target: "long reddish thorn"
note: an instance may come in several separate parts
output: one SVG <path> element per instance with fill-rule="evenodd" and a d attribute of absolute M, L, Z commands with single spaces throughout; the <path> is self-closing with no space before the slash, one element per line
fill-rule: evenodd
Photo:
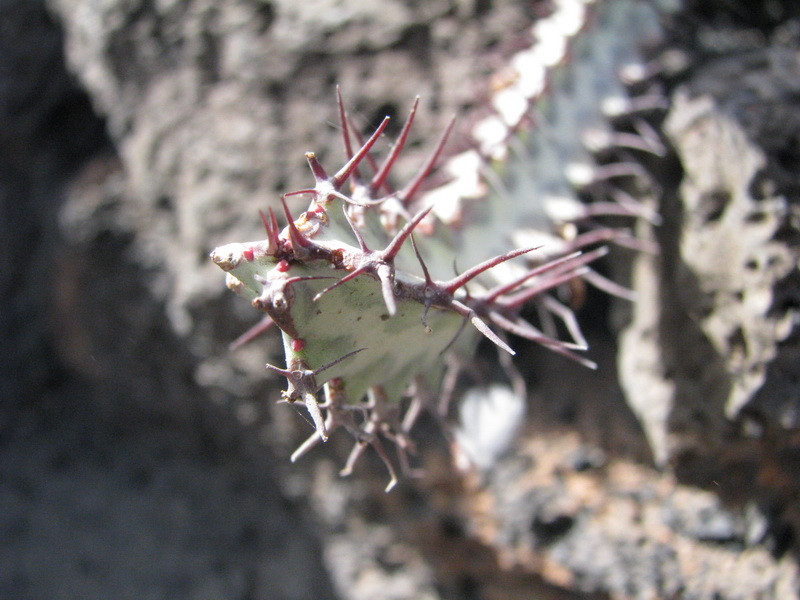
<path fill-rule="evenodd" d="M 284 197 L 288 197 L 298 195 L 305 194 L 316 195 L 317 191 L 318 190 L 311 188 L 306 189 L 289 192 L 283 194 Z"/>
<path fill-rule="evenodd" d="M 532 246 L 530 247 L 517 249 L 487 260 L 469 269 L 457 277 L 446 282 L 441 286 L 451 294 L 475 277 L 497 265 L 519 256 L 528 253 L 540 247 L 538 246 Z"/>
<path fill-rule="evenodd" d="M 279 232 L 273 211 L 270 206 L 269 210 L 270 217 L 269 220 L 263 211 L 259 210 L 259 214 L 265 229 L 267 237 L 269 253 L 273 253 L 277 250 L 279 241 L 278 236 Z"/>
<path fill-rule="evenodd" d="M 547 310 L 561 318 L 577 347 L 584 350 L 588 348 L 588 343 L 582 333 L 576 317 L 573 311 L 550 295 L 542 295 L 542 303 Z"/>
<path fill-rule="evenodd" d="M 632 302 L 636 300 L 637 296 L 636 292 L 617 283 L 611 280 L 597 272 L 591 269 L 587 269 L 587 271 L 583 276 L 584 279 L 599 289 L 607 293 Z"/>
<path fill-rule="evenodd" d="M 418 95 L 414 102 L 408 117 L 404 124 L 400 134 L 381 167 L 374 176 L 369 185 L 369 190 L 371 194 L 375 194 L 381 187 L 385 181 L 391 169 L 404 146 L 416 114 L 420 98 Z"/>
<path fill-rule="evenodd" d="M 514 280 L 507 284 L 497 286 L 488 292 L 483 300 L 487 302 L 492 302 L 500 296 L 505 294 L 515 289 L 527 281 L 548 271 L 550 271 L 563 264 L 581 255 L 581 251 L 578 251 L 542 265 L 533 269 L 524 275 Z"/>
<path fill-rule="evenodd" d="M 395 236 L 387 246 L 380 254 L 385 261 L 389 261 L 395 258 L 406 239 L 410 236 L 419 223 L 429 214 L 433 207 L 431 206 L 418 212 Z"/>
<path fill-rule="evenodd" d="M 364 142 L 363 136 L 359 133 L 358 129 L 351 118 L 350 119 L 349 114 L 347 118 L 348 122 L 350 131 L 353 135 L 356 142 L 361 146 L 365 143 Z M 366 156 L 366 160 L 370 167 L 373 172 L 377 172 L 379 168 L 373 156 L 369 152 Z"/>
<path fill-rule="evenodd" d="M 496 312 L 491 312 L 490 317 L 496 324 L 509 332 L 540 344 L 550 350 L 577 362 L 588 368 L 595 370 L 598 365 L 593 361 L 578 355 L 571 351 L 574 345 L 551 338 L 542 333 L 525 321 L 517 322 L 508 319 Z"/>
<path fill-rule="evenodd" d="M 340 125 L 342 130 L 343 142 L 346 155 L 348 160 L 353 157 L 352 147 L 349 132 L 348 121 L 341 92 L 340 86 L 336 85 L 337 100 L 339 113 Z"/>
<path fill-rule="evenodd" d="M 323 181 L 327 181 L 329 178 L 326 171 L 318 161 L 314 152 L 306 152 L 305 155 L 316 181 L 319 182 Z M 311 190 L 312 194 L 315 190 Z"/>
<path fill-rule="evenodd" d="M 506 308 L 516 308 L 521 306 L 536 297 L 541 295 L 545 292 L 586 274 L 589 270 L 587 266 L 582 266 L 555 276 L 549 277 L 538 285 L 523 289 L 510 296 L 505 298 L 501 298 L 499 302 Z"/>
<path fill-rule="evenodd" d="M 363 158 L 367 155 L 369 151 L 386 128 L 391 117 L 386 116 L 376 130 L 363 146 L 359 150 L 331 179 L 331 183 L 334 189 L 338 191 Z"/>
<path fill-rule="evenodd" d="M 398 196 L 402 203 L 407 205 L 411 201 L 418 191 L 420 186 L 435 166 L 454 127 L 455 123 L 455 117 L 453 117 L 441 137 L 434 151 L 426 162 L 411 182 L 400 192 Z"/>
<path fill-rule="evenodd" d="M 301 248 L 308 248 L 312 245 L 309 239 L 306 238 L 297 228 L 285 200 L 285 196 L 281 196 L 281 200 L 286 218 L 288 222 L 289 235 L 293 250 L 296 252 Z"/>
<path fill-rule="evenodd" d="M 418 249 L 413 235 L 412 233 L 411 238 L 412 246 L 419 263 L 423 271 L 425 281 L 427 285 L 434 285 L 434 283 Z"/>
<path fill-rule="evenodd" d="M 548 276 L 534 285 L 521 290 L 513 296 L 515 306 L 518 306 L 531 298 L 557 286 L 586 272 L 585 265 L 607 254 L 609 249 L 604 246 L 587 253 L 576 252 L 560 259 L 541 266 L 512 283 L 521 283 L 531 278 L 534 272 L 538 275 L 548 272 Z M 516 285 L 508 289 L 508 285 L 493 289 L 483 300 L 489 302 L 496 300 L 499 296 L 515 289 Z"/>
<path fill-rule="evenodd" d="M 359 267 L 338 280 L 334 283 L 320 291 L 313 297 L 312 301 L 317 301 L 324 295 L 330 291 L 343 284 L 351 280 L 357 276 L 365 272 L 365 267 Z"/>
<path fill-rule="evenodd" d="M 247 344 L 270 329 L 274 324 L 274 322 L 269 315 L 265 315 L 258 323 L 250 328 L 229 345 L 229 350 L 233 351 Z"/>

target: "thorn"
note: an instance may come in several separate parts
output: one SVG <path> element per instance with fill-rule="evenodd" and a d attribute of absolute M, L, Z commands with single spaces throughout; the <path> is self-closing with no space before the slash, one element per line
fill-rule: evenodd
<path fill-rule="evenodd" d="M 259 214 L 265 229 L 268 242 L 268 247 L 267 254 L 275 254 L 278 247 L 278 234 L 272 229 L 272 225 L 262 210 L 259 210 Z M 275 219 L 270 207 L 269 210 L 272 218 Z"/>
<path fill-rule="evenodd" d="M 487 260 L 469 269 L 459 276 L 443 284 L 442 287 L 451 294 L 475 277 L 501 263 L 540 248 L 542 246 L 532 246 L 530 247 L 517 249 Z"/>
<path fill-rule="evenodd" d="M 371 251 L 369 249 L 366 245 L 362 235 L 353 222 L 350 217 L 348 213 L 346 204 L 344 204 L 342 208 L 343 208 L 344 215 L 353 232 L 356 237 L 362 252 L 367 253 Z"/>
<path fill-rule="evenodd" d="M 294 451 L 290 457 L 290 462 L 294 463 L 301 457 L 314 447 L 321 441 L 323 441 L 319 432 L 315 431 Z"/>
<path fill-rule="evenodd" d="M 266 362 L 265 366 L 266 368 L 282 375 L 288 379 L 292 381 L 292 371 L 290 370 L 281 368 Z"/>
<path fill-rule="evenodd" d="M 470 316 L 470 320 L 476 328 L 480 332 L 492 342 L 512 356 L 516 355 L 516 352 L 489 328 L 487 324 L 474 313 Z"/>
<path fill-rule="evenodd" d="M 327 364 L 312 371 L 313 375 L 317 375 L 322 372 L 354 355 L 368 349 L 365 347 L 350 352 L 342 356 Z"/>
<path fill-rule="evenodd" d="M 311 188 L 306 189 L 289 192 L 283 194 L 284 197 L 288 197 L 297 195 L 308 194 L 316 196 L 318 190 Z"/>
<path fill-rule="evenodd" d="M 471 309 L 457 300 L 453 300 L 451 306 L 455 311 L 469 319 L 478 331 L 500 348 L 504 350 L 513 356 L 516 354 L 514 350 L 490 329 L 486 323 Z"/>
<path fill-rule="evenodd" d="M 313 421 L 317 431 L 323 442 L 328 441 L 328 433 L 318 402 L 314 393 L 308 392 L 304 394 L 304 403 Z"/>
<path fill-rule="evenodd" d="M 378 438 L 374 437 L 370 443 L 376 451 L 389 472 L 390 480 L 385 489 L 385 493 L 389 492 L 394 488 L 398 481 L 398 479 L 394 468 L 382 444 Z"/>
<path fill-rule="evenodd" d="M 635 150 L 653 155 L 657 157 L 663 157 L 666 153 L 666 149 L 660 141 L 647 136 L 646 132 L 637 130 L 637 133 L 620 132 L 603 129 L 591 129 L 584 132 L 583 139 L 584 144 L 590 152 L 596 153 L 615 148 L 622 148 Z"/>
<path fill-rule="evenodd" d="M 589 271 L 588 267 L 584 266 L 548 278 L 544 281 L 535 286 L 529 287 L 517 292 L 510 297 L 502 299 L 502 305 L 506 308 L 517 308 L 525 304 L 534 298 L 543 294 L 547 291 L 584 275 Z"/>
<path fill-rule="evenodd" d="M 292 246 L 292 248 L 296 255 L 300 257 L 305 253 L 300 249 L 308 249 L 312 244 L 297 228 L 295 224 L 285 200 L 285 195 L 281 196 L 281 200 L 288 223 L 289 236 Z"/>
<path fill-rule="evenodd" d="M 550 295 L 545 295 L 541 297 L 546 309 L 559 316 L 576 344 L 580 349 L 588 349 L 588 343 L 582 333 L 574 312 L 569 308 L 554 298 Z"/>
<path fill-rule="evenodd" d="M 636 300 L 637 296 L 636 292 L 612 281 L 594 270 L 588 269 L 583 276 L 584 279 L 599 289 L 609 294 L 632 302 Z"/>
<path fill-rule="evenodd" d="M 352 474 L 353 467 L 366 448 L 367 442 L 363 440 L 357 440 L 350 453 L 345 463 L 344 467 L 340 470 L 339 475 L 342 477 L 346 477 Z"/>
<path fill-rule="evenodd" d="M 424 408 L 422 400 L 418 394 L 415 394 L 411 399 L 408 407 L 403 417 L 401 425 L 401 431 L 405 434 L 409 433 Z"/>
<path fill-rule="evenodd" d="M 449 411 L 449 406 L 455 391 L 459 376 L 463 369 L 460 359 L 452 355 L 446 362 L 447 366 L 443 381 L 441 386 L 439 402 L 437 408 L 438 415 L 442 418 L 446 417 Z"/>
<path fill-rule="evenodd" d="M 394 272 L 391 266 L 386 264 L 378 265 L 377 274 L 381 284 L 382 294 L 387 310 L 390 316 L 394 316 L 396 313 L 396 304 L 394 296 Z"/>
<path fill-rule="evenodd" d="M 391 117 L 386 116 L 371 137 L 367 141 L 351 159 L 330 179 L 333 188 L 338 191 L 356 167 L 366 155 L 385 129 Z"/>
<path fill-rule="evenodd" d="M 603 242 L 611 242 L 619 246 L 631 248 L 638 251 L 653 253 L 657 253 L 657 246 L 636 238 L 631 233 L 628 229 L 610 228 L 606 227 L 592 230 L 583 233 L 568 241 L 567 248 L 572 249 L 581 248 L 593 244 Z"/>
<path fill-rule="evenodd" d="M 332 276 L 292 276 L 283 281 L 283 285 L 289 285 L 301 281 L 317 280 L 332 279 L 336 278 Z"/>
<path fill-rule="evenodd" d="M 280 231 L 276 217 L 272 207 L 268 207 L 269 219 L 273 233 L 276 239 L 277 239 Z"/>
<path fill-rule="evenodd" d="M 387 246 L 381 253 L 381 257 L 386 261 L 390 261 L 394 259 L 398 253 L 406 239 L 410 236 L 419 223 L 429 214 L 433 207 L 433 205 L 417 213 L 395 236 Z"/>
<path fill-rule="evenodd" d="M 434 285 L 434 283 L 430 276 L 429 272 L 422 258 L 415 241 L 413 234 L 409 237 L 411 238 L 412 246 L 419 263 L 423 271 L 426 284 L 430 286 Z"/>
<path fill-rule="evenodd" d="M 432 290 L 436 285 L 431 278 L 428 270 L 422 258 L 415 241 L 413 234 L 411 236 L 412 246 L 419 263 L 423 271 L 425 280 L 425 295 L 424 306 L 421 319 L 423 325 L 427 333 L 432 333 L 432 329 L 428 326 L 426 318 L 433 301 L 433 294 Z"/>
<path fill-rule="evenodd" d="M 564 342 L 555 338 L 548 336 L 520 316 L 516 316 L 512 319 L 507 317 L 497 310 L 489 310 L 489 317 L 493 322 L 510 333 L 541 344 L 546 345 L 550 344 L 562 346 L 571 350 L 585 350 L 587 347 L 580 347 L 570 342 Z"/>
<path fill-rule="evenodd" d="M 271 328 L 274 324 L 274 322 L 269 315 L 265 315 L 257 324 L 251 327 L 229 345 L 229 350 L 234 351 L 250 342 Z"/>
<path fill-rule="evenodd" d="M 649 182 L 653 179 L 641 164 L 634 162 L 620 162 L 618 163 L 611 163 L 596 167 L 594 172 L 597 180 L 606 180 L 619 177 L 639 177 L 644 181 Z"/>
<path fill-rule="evenodd" d="M 571 349 L 578 349 L 572 344 L 548 337 L 524 320 L 513 321 L 493 310 L 489 317 L 499 326 L 509 332 L 524 338 L 535 342 L 556 353 L 571 359 L 593 370 L 597 368 L 597 364 L 590 360 L 574 353 Z"/>
<path fill-rule="evenodd" d="M 455 124 L 455 117 L 453 117 L 445 130 L 432 154 L 414 178 L 397 196 L 404 205 L 408 205 L 416 194 L 424 180 L 430 173 L 436 164 L 453 129 Z"/>
<path fill-rule="evenodd" d="M 405 144 L 419 104 L 420 97 L 416 96 L 409 115 L 404 124 L 400 134 L 391 149 L 384 162 L 371 181 L 369 185 L 369 190 L 371 195 L 376 194 L 386 180 L 389 173 Z"/>
<path fill-rule="evenodd" d="M 324 169 L 317 159 L 314 152 L 307 152 L 305 155 L 316 181 L 319 182 L 328 181 L 329 177 Z M 315 193 L 315 190 L 311 190 L 310 193 Z"/>
<path fill-rule="evenodd" d="M 523 399 L 528 397 L 527 392 L 527 385 L 523 376 L 515 364 L 511 356 L 506 353 L 498 352 L 498 359 L 502 367 L 512 386 L 512 390 L 517 397 Z"/>
<path fill-rule="evenodd" d="M 423 310 L 421 317 L 421 322 L 427 334 L 432 334 L 432 328 L 428 325 L 427 320 L 427 315 L 432 304 L 430 301 L 426 301 L 424 305 Z"/>
<path fill-rule="evenodd" d="M 638 201 L 630 194 L 618 187 L 609 185 L 607 188 L 607 192 L 615 202 L 619 204 L 628 210 L 633 214 L 644 218 L 655 226 L 662 225 L 662 218 L 660 214 L 646 205 Z"/>
<path fill-rule="evenodd" d="M 350 129 L 352 132 L 357 143 L 361 146 L 364 142 L 363 137 L 359 134 L 358 129 L 354 124 L 352 120 L 348 117 L 348 121 Z M 366 160 L 370 166 L 373 172 L 377 172 L 379 169 L 377 164 L 375 160 L 372 155 L 368 153 L 366 156 Z M 391 189 L 386 190 L 391 194 Z M 388 184 L 385 184 L 385 187 L 388 188 Z"/>
<path fill-rule="evenodd" d="M 503 305 L 508 308 L 521 306 L 533 298 L 545 292 L 584 274 L 588 271 L 587 264 L 607 254 L 609 249 L 604 246 L 587 253 L 576 252 L 558 261 L 554 261 L 536 269 L 539 270 L 552 270 L 549 276 L 536 284 L 519 291 L 512 296 L 504 299 Z M 497 295 L 492 294 L 483 301 L 493 301 L 497 299 Z M 542 269 L 545 267 L 551 267 L 551 269 Z M 527 275 L 522 278 L 527 279 Z"/>
<path fill-rule="evenodd" d="M 365 267 L 359 267 L 338 280 L 334 283 L 319 292 L 313 297 L 312 301 L 316 302 L 323 296 L 330 291 L 341 285 L 366 272 Z"/>
<path fill-rule="evenodd" d="M 443 354 L 448 351 L 453 344 L 454 344 L 465 328 L 469 317 L 465 316 L 459 328 L 453 336 L 448 343 L 442 350 L 439 354 Z"/>
<path fill-rule="evenodd" d="M 341 92 L 340 86 L 337 84 L 336 89 L 340 123 L 342 131 L 344 147 L 347 158 L 349 160 L 353 157 L 353 153 L 349 133 L 348 121 Z M 358 175 L 357 169 L 353 169 L 357 177 Z"/>
<path fill-rule="evenodd" d="M 646 141 L 650 148 L 652 153 L 659 157 L 665 157 L 667 150 L 658 133 L 644 118 L 636 118 L 633 124 L 635 129 L 642 139 Z"/>
<path fill-rule="evenodd" d="M 507 284 L 497 286 L 489 291 L 482 299 L 486 302 L 492 302 L 500 296 L 505 294 L 515 289 L 527 281 L 548 271 L 550 271 L 563 264 L 581 255 L 580 250 L 573 253 L 547 263 L 533 269 L 524 275 L 514 280 Z"/>
<path fill-rule="evenodd" d="M 659 248 L 656 243 L 634 237 L 628 229 L 600 228 L 583 233 L 570 240 L 567 246 L 569 248 L 580 248 L 592 244 L 600 242 L 612 242 L 616 245 L 651 254 L 658 254 Z"/>

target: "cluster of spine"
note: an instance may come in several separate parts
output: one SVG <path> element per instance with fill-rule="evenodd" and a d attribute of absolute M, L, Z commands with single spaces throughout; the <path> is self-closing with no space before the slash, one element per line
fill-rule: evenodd
<path fill-rule="evenodd" d="M 424 182 L 437 165 L 454 124 L 448 127 L 432 154 L 413 179 L 399 190 L 389 184 L 389 175 L 409 135 L 417 109 L 418 99 L 387 157 L 378 165 L 371 151 L 388 123 L 388 116 L 365 142 L 359 138 L 338 96 L 340 120 L 347 163 L 330 176 L 313 153 L 305 154 L 314 178 L 314 187 L 285 194 L 280 201 L 286 224 L 282 230 L 271 207 L 262 217 L 267 239 L 258 242 L 229 244 L 213 251 L 212 260 L 227 272 L 229 286 L 266 314 L 261 323 L 236 343 L 243 343 L 274 324 L 282 331 L 287 367 L 266 366 L 287 379 L 283 401 L 305 404 L 316 431 L 292 456 L 293 461 L 342 426 L 357 440 L 342 472 L 347 475 L 368 445 L 373 447 L 390 471 L 389 489 L 398 481 L 394 465 L 383 445 L 386 440 L 395 444 L 401 469 L 409 470 L 410 431 L 422 407 L 446 414 L 455 375 L 468 361 L 482 335 L 507 356 L 515 354 L 507 341 L 508 334 L 531 340 L 591 368 L 595 364 L 579 354 L 587 346 L 570 308 L 548 293 L 579 277 L 622 296 L 628 292 L 595 272 L 589 265 L 607 252 L 604 242 L 637 245 L 626 231 L 591 224 L 597 214 L 647 215 L 642 207 L 615 187 L 610 200 L 586 206 L 573 198 L 538 197 L 530 189 L 528 202 L 538 206 L 508 206 L 509 196 L 498 193 L 499 181 L 511 172 L 514 154 L 530 154 L 532 145 L 515 151 L 526 118 L 542 96 L 548 70 L 563 62 L 567 41 L 586 21 L 584 1 L 560 0 L 551 16 L 536 26 L 537 46 L 514 59 L 514 71 L 493 98 L 494 111 L 473 129 L 477 149 L 451 158 L 444 166 L 452 179 L 436 189 L 424 191 Z M 557 339 L 553 323 L 543 318 L 539 328 L 521 316 L 522 307 L 534 301 L 544 314 L 560 318 L 571 339 Z M 312 198 L 306 211 L 293 216 L 286 199 L 300 194 Z M 632 173 L 620 167 L 607 166 L 606 181 Z M 627 143 L 648 144 L 647 131 L 624 139 Z M 502 251 L 519 236 L 531 241 L 516 250 Z M 531 67 L 542 73 L 540 89 L 529 81 Z M 508 358 L 501 360 L 516 383 L 520 379 Z M 455 273 L 455 258 L 471 267 Z M 581 232 L 574 224 L 578 221 L 590 224 Z M 659 152 L 653 137 L 648 151 Z M 576 233 L 566 236 L 568 223 Z"/>

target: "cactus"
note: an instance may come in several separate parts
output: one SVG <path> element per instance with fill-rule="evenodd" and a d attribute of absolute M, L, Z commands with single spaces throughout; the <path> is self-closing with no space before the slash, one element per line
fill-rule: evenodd
<path fill-rule="evenodd" d="M 530 165 L 537 160 L 554 160 L 547 142 L 524 128 L 532 106 L 543 114 L 541 89 L 530 83 L 530 73 L 518 70 L 508 85 L 500 86 L 492 101 L 496 111 L 472 129 L 476 148 L 449 159 L 441 169 L 451 175 L 447 184 L 425 191 L 425 182 L 439 161 L 454 123 L 447 128 L 434 151 L 413 179 L 398 191 L 389 184 L 389 175 L 409 135 L 419 103 L 417 98 L 395 144 L 378 167 L 371 152 L 387 125 L 388 117 L 356 151 L 352 140 L 358 139 L 339 93 L 339 115 L 347 162 L 330 176 L 311 151 L 305 155 L 314 177 L 314 187 L 284 194 L 280 206 L 287 225 L 281 230 L 272 207 L 260 215 L 267 235 L 263 241 L 229 244 L 212 251 L 211 259 L 227 273 L 227 285 L 267 315 L 247 339 L 275 324 L 281 331 L 287 366 L 266 366 L 288 379 L 283 401 L 304 404 L 315 426 L 314 434 L 292 454 L 293 461 L 343 426 L 357 441 L 341 473 L 347 474 L 368 445 L 374 447 L 390 473 L 389 490 L 398 476 L 381 440 L 395 443 L 403 471 L 408 469 L 409 432 L 419 411 L 438 397 L 438 410 L 445 414 L 450 392 L 445 382 L 470 358 L 482 336 L 491 341 L 501 354 L 515 354 L 505 338 L 509 333 L 535 342 L 591 368 L 595 364 L 580 354 L 587 346 L 571 310 L 547 292 L 579 277 L 621 296 L 629 292 L 595 272 L 590 264 L 608 251 L 607 242 L 639 246 L 625 230 L 598 226 L 573 235 L 555 235 L 569 225 L 603 214 L 655 217 L 616 187 L 606 186 L 610 200 L 585 206 L 572 195 L 552 194 L 539 198 L 529 191 L 524 205 L 510 188 L 531 185 Z M 568 40 L 583 25 L 583 1 L 562 0 L 549 18 L 549 34 Z M 522 317 L 521 308 L 536 301 L 544 314 L 558 316 L 565 324 L 571 339 L 557 339 L 547 327 L 537 327 Z M 636 174 L 635 163 L 611 164 L 585 182 Z M 558 185 L 572 188 L 583 172 L 573 164 L 558 165 Z M 652 136 L 631 134 L 627 141 L 655 154 L 660 151 Z M 289 207 L 295 196 L 310 196 L 309 208 L 293 216 Z M 635 3 L 621 0 L 610 4 L 629 8 L 626 19 L 642 18 Z M 564 47 L 561 54 L 533 67 L 543 70 L 561 63 Z M 581 157 L 583 164 L 588 153 L 582 146 L 569 149 L 567 158 Z M 530 53 L 516 56 L 515 69 L 532 61 Z M 509 240 L 524 239 L 525 246 L 507 251 Z M 564 126 L 562 115 L 549 118 L 554 127 Z M 400 411 L 402 397 L 412 397 L 405 412 Z M 468 269 L 454 273 L 455 258 Z M 607 17 L 620 18 L 614 10 Z"/>

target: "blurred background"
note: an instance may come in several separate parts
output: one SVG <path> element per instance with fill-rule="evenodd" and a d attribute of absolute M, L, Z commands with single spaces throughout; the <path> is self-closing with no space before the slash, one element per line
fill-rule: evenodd
<path fill-rule="evenodd" d="M 341 435 L 292 466 L 287 457 L 309 433 L 309 425 L 292 407 L 274 405 L 282 384 L 262 367 L 281 358 L 275 334 L 232 352 L 227 345 L 260 317 L 229 290 L 207 254 L 219 244 L 262 237 L 257 212 L 310 181 L 302 153 L 312 149 L 330 170 L 343 160 L 334 93 L 339 83 L 355 121 L 366 130 L 387 114 L 395 118 L 382 148 L 388 148 L 416 94 L 422 98 L 413 138 L 397 171 L 401 179 L 420 164 L 453 114 L 461 116 L 451 152 L 463 147 L 470 122 L 487 104 L 490 77 L 530 40 L 530 25 L 553 9 L 549 1 L 360 0 L 0 0 L 0 237 L 3 265 L 0 271 L 0 599 L 227 599 L 793 598 L 798 596 L 797 552 L 800 529 L 800 271 L 800 10 L 792 0 L 688 2 L 664 17 L 664 40 L 645 55 L 647 87 L 663 94 L 669 108 L 647 118 L 669 151 L 662 157 L 636 156 L 652 178 L 663 225 L 638 232 L 661 247 L 659 256 L 613 253 L 602 269 L 635 288 L 640 302 L 624 305 L 590 289 L 579 315 L 599 369 L 594 373 L 520 341 L 516 363 L 529 385 L 527 418 L 514 449 L 485 473 L 461 473 L 453 467 L 447 443 L 432 420 L 423 420 L 415 434 L 423 475 L 384 495 L 386 473 L 370 452 L 351 478 L 338 478 L 351 442 Z M 486 380 L 461 381 L 459 387 L 488 384 L 500 377 L 493 349 L 477 356 Z"/>

